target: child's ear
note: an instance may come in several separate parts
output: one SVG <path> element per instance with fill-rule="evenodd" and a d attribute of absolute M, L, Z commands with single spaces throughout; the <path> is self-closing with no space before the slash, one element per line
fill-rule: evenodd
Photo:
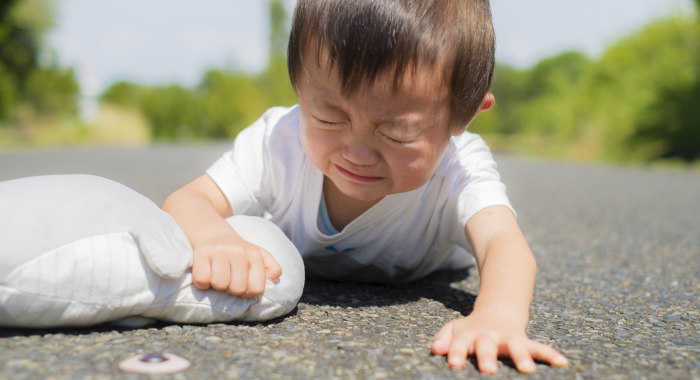
<path fill-rule="evenodd" d="M 478 116 L 480 112 L 487 111 L 495 105 L 495 96 L 489 91 L 484 97 L 481 104 L 479 108 L 472 118 L 469 122 L 468 125 Z M 467 129 L 461 129 L 454 132 L 452 136 L 457 136 Z"/>
<path fill-rule="evenodd" d="M 488 92 L 485 96 L 481 104 L 478 112 L 482 112 L 487 110 L 491 108 L 495 105 L 495 96 L 490 92 Z"/>

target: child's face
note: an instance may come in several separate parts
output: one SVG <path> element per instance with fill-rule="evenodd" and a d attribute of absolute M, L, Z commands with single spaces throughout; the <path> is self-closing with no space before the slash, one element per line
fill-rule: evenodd
<path fill-rule="evenodd" d="M 297 89 L 301 111 L 302 145 L 307 156 L 342 193 L 351 198 L 364 201 L 377 201 L 389 194 L 410 191 L 422 186 L 434 173 L 448 145 L 450 136 L 461 132 L 450 132 L 449 125 L 450 108 L 447 91 L 442 85 L 442 80 L 431 72 L 418 70 L 417 74 L 407 74 L 396 92 L 392 90 L 393 75 L 380 76 L 373 86 L 362 87 L 350 96 L 344 96 L 341 91 L 341 84 L 337 71 L 322 60 L 319 68 L 314 59 L 306 59 Z"/>

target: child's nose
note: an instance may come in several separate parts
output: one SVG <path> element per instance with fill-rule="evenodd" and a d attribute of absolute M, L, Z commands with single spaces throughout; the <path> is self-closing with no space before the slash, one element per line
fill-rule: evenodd
<path fill-rule="evenodd" d="M 344 144 L 342 151 L 343 158 L 356 165 L 368 166 L 378 164 L 379 156 L 378 154 L 367 141 L 362 141 L 365 139 L 357 138 L 352 138 Z"/>

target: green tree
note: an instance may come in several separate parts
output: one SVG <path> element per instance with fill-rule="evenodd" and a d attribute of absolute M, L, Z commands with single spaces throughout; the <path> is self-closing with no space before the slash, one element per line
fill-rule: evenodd
<path fill-rule="evenodd" d="M 11 74 L 0 61 L 0 121 L 7 119 L 10 116 L 12 108 L 16 102 L 16 85 L 15 80 Z"/>
<path fill-rule="evenodd" d="M 601 142 L 611 158 L 622 158 L 627 157 L 641 159 L 675 156 L 681 151 L 687 152 L 688 148 L 675 148 L 673 142 L 692 137 L 697 125 L 693 123 L 694 112 L 687 112 L 677 104 L 670 104 L 671 100 L 678 101 L 682 98 L 700 105 L 694 86 L 700 78 L 700 24 L 684 19 L 671 19 L 653 23 L 641 31 L 624 39 L 606 51 L 597 66 L 597 70 L 589 86 L 590 110 L 590 123 L 601 130 Z M 695 139 L 688 143 L 700 150 L 700 140 Z M 680 157 L 688 157 L 690 153 L 682 153 Z"/>
<path fill-rule="evenodd" d="M 137 109 L 140 107 L 149 90 L 147 87 L 133 83 L 121 81 L 123 82 L 117 82 L 110 86 L 100 97 L 101 101 L 110 103 L 130 108 Z"/>
<path fill-rule="evenodd" d="M 262 73 L 257 75 L 236 71 L 210 70 L 204 74 L 200 84 L 195 89 L 188 89 L 178 86 L 156 87 L 145 87 L 131 83 L 117 83 L 110 87 L 101 97 L 102 101 L 136 109 L 143 115 L 150 124 L 153 137 L 161 139 L 208 138 L 232 138 L 243 128 L 251 124 L 269 107 L 279 105 L 292 105 L 297 100 L 289 82 L 286 64 L 286 48 L 288 37 L 288 19 L 285 7 L 281 0 L 270 0 L 269 5 L 269 16 L 270 26 L 268 63 Z"/>
<path fill-rule="evenodd" d="M 0 51 L 0 61 L 6 70 L 14 78 L 13 82 L 22 92 L 30 74 L 37 67 L 42 35 L 46 29 L 45 12 L 34 13 L 34 17 L 30 9 L 45 8 L 43 2 L 32 1 L 6 0 L 0 6 Z"/>
<path fill-rule="evenodd" d="M 280 105 L 289 106 L 296 103 L 296 96 L 290 84 L 289 79 L 286 61 L 286 53 L 289 34 L 289 19 L 283 1 L 279 0 L 270 0 L 269 5 L 269 22 L 270 26 L 268 62 L 266 68 L 257 79 L 257 83 L 264 92 L 269 105 Z"/>
<path fill-rule="evenodd" d="M 469 127 L 470 130 L 477 133 L 507 135 L 511 135 L 518 132 L 520 123 L 516 114 L 512 111 L 519 105 L 523 98 L 523 94 L 526 90 L 523 88 L 524 78 L 524 72 L 502 64 L 497 64 L 495 68 L 491 89 L 496 99 L 496 103 L 493 109 L 485 113 L 480 114 Z"/>
<path fill-rule="evenodd" d="M 519 70 L 503 65 L 496 65 L 491 89 L 496 98 L 496 107 L 491 111 L 477 118 L 471 129 L 483 133 L 546 135 L 562 138 L 570 138 L 577 133 L 577 103 L 580 97 L 579 91 L 591 70 L 592 62 L 582 54 L 577 52 L 566 52 L 557 56 L 545 59 L 529 70 Z"/>
<path fill-rule="evenodd" d="M 5 0 L 0 3 L 0 120 L 6 120 L 12 116 L 12 111 L 19 103 L 27 105 L 40 115 L 49 115 L 75 112 L 78 92 L 78 87 L 72 70 L 61 69 L 51 63 L 41 63 L 40 56 L 43 48 L 43 40 L 46 33 L 53 25 L 54 11 L 49 0 Z"/>
<path fill-rule="evenodd" d="M 157 139 L 186 139 L 197 136 L 197 132 L 199 109 L 199 102 L 195 95 L 189 90 L 178 85 L 171 85 L 150 90 L 143 99 L 142 110 L 144 114 L 150 123 L 153 137 Z"/>
<path fill-rule="evenodd" d="M 497 98 L 496 108 L 477 119 L 472 129 L 481 132 L 513 135 L 521 140 L 536 137 L 539 142 L 535 149 L 554 148 L 549 150 L 606 159 L 645 161 L 670 157 L 692 160 L 700 158 L 700 117 L 696 110 L 700 100 L 700 23 L 691 18 L 673 18 L 656 22 L 623 39 L 606 50 L 600 59 L 592 62 L 579 53 L 572 52 L 545 59 L 530 69 L 518 70 L 500 65 L 496 68 L 492 89 Z"/>
<path fill-rule="evenodd" d="M 243 73 L 231 73 L 219 71 L 209 71 L 204 78 L 199 90 L 203 94 L 202 103 L 202 115 L 200 127 L 206 136 L 217 138 L 229 138 L 235 136 L 241 129 L 255 121 L 269 105 L 266 101 L 264 93 L 252 77 Z"/>
<path fill-rule="evenodd" d="M 522 95 L 524 100 L 517 109 L 518 113 L 521 117 L 522 131 L 528 133 L 538 133 L 565 139 L 573 139 L 578 131 L 577 124 L 580 115 L 577 107 L 580 96 L 580 90 L 591 68 L 591 63 L 589 59 L 579 52 L 568 52 L 543 60 L 525 74 Z"/>
<path fill-rule="evenodd" d="M 32 71 L 26 85 L 25 93 L 26 98 L 30 100 L 34 107 L 36 112 L 42 115 L 55 115 L 63 113 L 74 113 L 78 110 L 76 106 L 78 99 L 79 89 L 72 69 L 63 69 L 55 67 L 50 67 L 46 68 L 40 67 Z"/>
<path fill-rule="evenodd" d="M 286 56 L 287 44 L 289 35 L 289 31 L 287 26 L 288 20 L 286 9 L 282 0 L 270 0 L 269 5 L 269 26 L 270 32 L 269 41 L 270 45 L 269 50 L 269 58 Z"/>
<path fill-rule="evenodd" d="M 697 111 L 697 107 L 700 102 L 700 23 L 675 21 L 653 26 L 647 33 L 656 30 L 662 40 L 657 42 L 664 48 L 657 49 L 655 60 L 660 70 L 670 71 L 664 74 L 660 72 L 650 78 L 649 85 L 653 87 L 654 96 L 647 99 L 648 103 L 643 106 L 647 112 L 640 112 L 640 116 L 636 121 L 634 130 L 629 140 L 638 145 L 654 147 L 655 156 L 680 158 L 688 161 L 700 158 L 700 115 Z M 646 34 L 642 34 L 639 41 L 629 41 L 636 49 L 648 42 L 645 38 L 649 38 Z"/>

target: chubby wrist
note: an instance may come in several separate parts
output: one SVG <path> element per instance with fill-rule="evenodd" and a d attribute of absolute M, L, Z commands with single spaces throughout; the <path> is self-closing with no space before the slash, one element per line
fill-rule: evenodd
<path fill-rule="evenodd" d="M 476 301 L 472 313 L 469 315 L 477 315 L 484 318 L 495 320 L 503 321 L 515 326 L 515 325 L 520 326 L 524 330 L 527 326 L 529 318 L 529 307 L 524 307 L 510 303 L 490 300 L 484 300 L 480 295 Z"/>
<path fill-rule="evenodd" d="M 236 245 L 245 243 L 245 240 L 233 230 L 230 226 L 226 225 L 225 228 L 212 229 L 195 234 L 190 238 L 192 246 L 196 249 L 197 247 L 206 245 L 208 246 L 229 245 L 233 244 Z"/>

